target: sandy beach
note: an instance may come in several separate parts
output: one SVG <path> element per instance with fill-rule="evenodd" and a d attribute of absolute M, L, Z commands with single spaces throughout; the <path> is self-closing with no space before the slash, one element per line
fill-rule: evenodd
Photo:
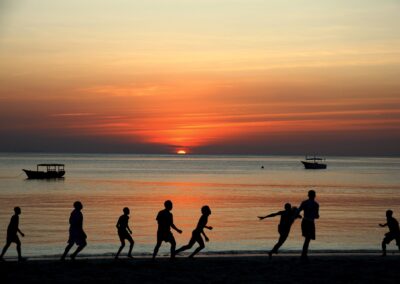
<path fill-rule="evenodd" d="M 400 255 L 390 253 L 385 259 L 376 253 L 363 254 L 336 253 L 332 254 L 318 254 L 310 256 L 309 262 L 301 262 L 297 255 L 287 254 L 279 255 L 270 260 L 266 255 L 246 255 L 204 256 L 193 259 L 178 257 L 174 262 L 162 256 L 152 263 L 148 257 L 137 257 L 133 260 L 123 259 L 116 261 L 109 257 L 100 257 L 92 258 L 82 257 L 74 262 L 68 261 L 62 262 L 55 259 L 31 259 L 22 263 L 18 263 L 9 259 L 5 262 L 0 263 L 0 267 L 3 283 L 86 283 L 90 282 L 103 283 L 244 283 L 383 283 L 396 283 L 400 277 Z"/>

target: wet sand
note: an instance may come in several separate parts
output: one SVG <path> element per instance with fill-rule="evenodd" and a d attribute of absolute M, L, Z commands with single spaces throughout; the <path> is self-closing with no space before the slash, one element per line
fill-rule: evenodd
<path fill-rule="evenodd" d="M 279 255 L 270 260 L 267 256 L 254 255 L 248 256 L 241 255 L 221 256 L 206 256 L 193 259 L 178 257 L 175 261 L 171 261 L 167 258 L 158 258 L 155 262 L 151 262 L 150 258 L 140 257 L 130 260 L 122 258 L 116 261 L 109 257 L 91 258 L 82 257 L 74 262 L 70 261 L 61 262 L 55 259 L 31 259 L 22 263 L 18 263 L 9 259 L 5 262 L 0 262 L 0 267 L 2 283 L 87 283 L 91 282 L 102 283 L 238 283 L 356 283 L 397 283 L 400 278 L 400 254 L 391 254 L 386 257 L 382 257 L 378 254 L 335 254 L 311 255 L 308 262 L 302 262 L 297 255 Z"/>

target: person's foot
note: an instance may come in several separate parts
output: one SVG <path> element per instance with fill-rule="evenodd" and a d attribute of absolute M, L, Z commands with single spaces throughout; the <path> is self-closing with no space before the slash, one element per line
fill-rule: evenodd
<path fill-rule="evenodd" d="M 272 252 L 270 252 L 272 251 L 268 252 L 269 259 L 272 259 Z"/>
<path fill-rule="evenodd" d="M 382 255 L 382 257 L 386 257 L 386 252 L 383 252 Z"/>
<path fill-rule="evenodd" d="M 18 262 L 23 262 L 27 261 L 27 258 L 21 257 L 19 259 L 18 257 Z"/>
<path fill-rule="evenodd" d="M 135 258 L 131 255 L 126 256 L 131 259 L 133 259 Z"/>
<path fill-rule="evenodd" d="M 76 255 L 72 255 L 70 256 L 71 260 L 71 261 L 75 261 Z"/>

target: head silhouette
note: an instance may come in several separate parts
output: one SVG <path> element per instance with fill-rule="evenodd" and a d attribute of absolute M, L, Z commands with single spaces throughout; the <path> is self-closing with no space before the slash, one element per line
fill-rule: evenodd
<path fill-rule="evenodd" d="M 392 210 L 391 210 L 387 210 L 386 213 L 386 217 L 390 218 L 391 216 L 392 218 L 393 212 Z"/>
<path fill-rule="evenodd" d="M 21 208 L 20 207 L 16 207 L 15 206 L 14 211 L 16 215 L 20 215 L 21 213 Z"/>
<path fill-rule="evenodd" d="M 172 210 L 173 206 L 172 202 L 169 200 L 165 201 L 164 204 L 165 208 L 169 211 Z"/>
<path fill-rule="evenodd" d="M 286 203 L 284 206 L 285 210 L 288 210 L 286 211 L 291 210 L 291 204 L 290 203 Z"/>
<path fill-rule="evenodd" d="M 130 211 L 128 207 L 125 207 L 124 209 L 123 207 L 123 211 L 125 215 L 129 215 L 130 213 Z"/>
<path fill-rule="evenodd" d="M 310 190 L 308 193 L 308 195 L 309 199 L 314 200 L 316 196 L 316 192 L 314 190 Z"/>
<path fill-rule="evenodd" d="M 83 209 L 83 206 L 81 202 L 79 201 L 75 201 L 77 202 L 74 202 L 73 206 L 76 210 L 80 210 Z"/>
<path fill-rule="evenodd" d="M 211 211 L 210 207 L 206 205 L 207 206 L 203 206 L 201 209 L 201 211 L 203 215 L 211 215 Z"/>

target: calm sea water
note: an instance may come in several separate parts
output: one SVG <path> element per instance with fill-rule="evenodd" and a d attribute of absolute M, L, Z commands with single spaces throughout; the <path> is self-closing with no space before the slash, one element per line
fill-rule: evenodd
<path fill-rule="evenodd" d="M 355 158 L 331 157 L 327 159 L 328 169 L 320 171 L 304 170 L 300 163 L 301 157 L 255 156 L 170 156 L 148 155 L 104 155 L 0 154 L 0 240 L 5 241 L 6 231 L 14 206 L 21 206 L 20 227 L 27 237 L 23 238 L 23 254 L 28 255 L 54 255 L 62 253 L 68 238 L 68 219 L 74 201 L 79 200 L 84 204 L 84 227 L 88 236 L 88 247 L 83 251 L 87 254 L 102 254 L 115 253 L 120 245 L 115 225 L 125 206 L 131 209 L 130 225 L 132 229 L 135 242 L 134 253 L 151 253 L 154 247 L 157 227 L 155 217 L 166 199 L 171 199 L 174 205 L 173 212 L 175 224 L 184 231 L 182 235 L 174 233 L 179 246 L 187 243 L 200 215 L 200 207 L 206 204 L 213 210 L 208 222 L 215 230 L 207 231 L 210 241 L 206 246 L 205 252 L 248 251 L 270 250 L 278 238 L 277 227 L 279 217 L 258 221 L 257 216 L 282 210 L 284 203 L 289 202 L 296 206 L 306 198 L 309 188 L 317 191 L 317 200 L 320 204 L 320 218 L 317 222 L 317 240 L 311 243 L 310 250 L 350 250 L 379 249 L 382 238 L 387 229 L 378 227 L 378 223 L 385 223 L 385 210 L 394 209 L 394 216 L 400 219 L 400 158 Z M 37 163 L 66 163 L 66 179 L 49 181 L 37 180 L 26 180 L 21 168 L 34 169 Z M 300 250 L 302 245 L 300 222 L 296 220 L 289 238 L 281 250 Z M 169 245 L 163 244 L 160 254 L 168 252 Z M 15 255 L 15 247 L 11 246 L 7 255 Z"/>

